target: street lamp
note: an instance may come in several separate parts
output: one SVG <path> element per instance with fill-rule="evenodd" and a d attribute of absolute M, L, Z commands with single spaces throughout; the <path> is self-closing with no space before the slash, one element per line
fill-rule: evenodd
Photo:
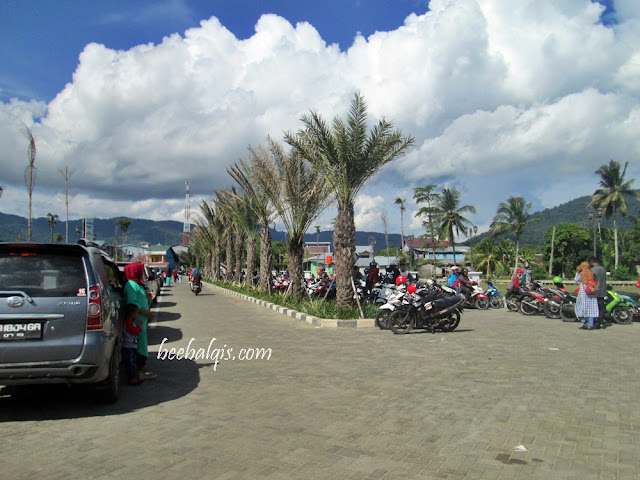
<path fill-rule="evenodd" d="M 596 210 L 589 210 L 589 220 L 593 222 L 594 229 L 593 242 L 593 256 L 597 258 L 597 230 L 603 217 L 603 208 L 599 208 Z"/>
<path fill-rule="evenodd" d="M 474 261 L 473 252 L 473 237 L 471 237 L 470 242 L 471 265 L 471 270 L 474 271 L 475 271 Z M 478 228 L 475 224 L 472 228 L 474 235 L 477 234 Z"/>
<path fill-rule="evenodd" d="M 51 243 L 53 243 L 53 230 L 56 223 L 57 223 L 59 218 L 58 215 L 57 215 L 49 213 L 47 215 L 47 222 L 49 223 L 51 232 Z"/>

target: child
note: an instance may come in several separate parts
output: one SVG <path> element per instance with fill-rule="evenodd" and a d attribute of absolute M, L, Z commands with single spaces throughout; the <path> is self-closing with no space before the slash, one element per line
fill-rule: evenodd
<path fill-rule="evenodd" d="M 125 304 L 125 326 L 124 337 L 123 356 L 129 379 L 129 385 L 138 385 L 143 381 L 138 377 L 137 366 L 137 338 L 142 329 L 141 325 L 135 323 L 139 312 L 139 307 L 134 304 Z"/>

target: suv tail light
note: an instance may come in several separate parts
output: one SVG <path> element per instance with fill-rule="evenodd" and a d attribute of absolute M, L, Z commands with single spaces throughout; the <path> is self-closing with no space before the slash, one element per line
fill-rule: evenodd
<path fill-rule="evenodd" d="M 101 301 L 99 286 L 95 285 L 89 288 L 89 299 L 87 323 L 87 330 L 103 330 L 102 301 Z"/>

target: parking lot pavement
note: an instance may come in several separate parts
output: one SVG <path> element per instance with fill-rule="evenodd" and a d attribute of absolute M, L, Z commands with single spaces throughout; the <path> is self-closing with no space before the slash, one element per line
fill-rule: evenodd
<path fill-rule="evenodd" d="M 456 332 L 431 334 L 420 331 L 401 336 L 371 328 L 319 328 L 217 291 L 207 285 L 196 298 L 185 283 L 166 288 L 158 304 L 159 317 L 149 335 L 152 353 L 149 366 L 160 376 L 137 387 L 124 386 L 118 404 L 106 406 L 95 404 L 81 390 L 61 388 L 32 389 L 0 398 L 2 478 L 14 479 L 119 479 L 432 479 L 626 479 L 640 476 L 640 394 L 638 369 L 640 325 L 616 326 L 600 331 L 581 331 L 576 324 L 500 311 L 466 311 Z M 182 347 L 190 358 L 178 359 Z"/>

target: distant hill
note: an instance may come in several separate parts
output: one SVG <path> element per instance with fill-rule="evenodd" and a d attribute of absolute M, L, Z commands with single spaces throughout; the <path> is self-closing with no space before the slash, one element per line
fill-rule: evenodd
<path fill-rule="evenodd" d="M 593 228 L 593 222 L 589 220 L 589 211 L 587 207 L 591 200 L 591 196 L 583 196 L 557 206 L 534 213 L 532 217 L 540 220 L 527 226 L 520 240 L 521 244 L 526 245 L 542 245 L 544 242 L 544 236 L 550 228 L 561 223 L 574 223 L 584 227 Z M 640 202 L 634 198 L 626 198 L 628 211 L 626 216 L 618 215 L 617 223 L 619 228 L 626 229 L 633 227 L 640 211 Z M 607 220 L 603 219 L 601 223 L 602 228 L 613 228 L 613 218 Z M 479 236 L 478 240 L 488 235 L 484 233 L 483 237 Z"/>
<path fill-rule="evenodd" d="M 524 245 L 542 245 L 547 231 L 554 225 L 565 222 L 574 223 L 588 228 L 594 225 L 589 221 L 587 206 L 591 200 L 590 196 L 583 196 L 557 206 L 534 213 L 531 217 L 541 219 L 527 227 L 520 241 Z M 181 243 L 183 223 L 175 221 L 156 221 L 144 219 L 133 219 L 127 233 L 129 243 L 147 242 L 153 245 Z M 16 215 L 0 213 L 0 241 L 14 241 L 20 236 L 26 240 L 27 219 Z M 112 243 L 117 225 L 114 218 L 94 220 L 94 229 L 97 239 Z M 628 212 L 626 217 L 618 216 L 618 224 L 620 228 L 632 228 L 640 211 L 640 202 L 634 198 L 627 198 Z M 356 246 L 368 245 L 371 235 L 376 239 L 375 251 L 386 249 L 385 233 L 356 231 Z M 51 232 L 45 217 L 33 219 L 33 229 L 32 240 L 37 241 L 50 241 Z M 333 231 L 322 231 L 318 238 L 315 232 L 307 233 L 304 238 L 305 242 L 313 243 L 317 240 L 321 242 L 333 242 Z M 81 220 L 71 220 L 69 224 L 69 240 L 74 243 L 77 239 L 75 228 L 81 225 Z M 401 246 L 400 234 L 388 234 L 390 246 Z M 271 230 L 272 238 L 276 241 L 286 240 L 285 232 Z M 65 234 L 65 221 L 60 221 L 55 225 L 54 233 Z M 613 227 L 613 220 L 609 219 L 602 222 L 602 227 Z M 474 244 L 489 235 L 485 233 L 474 238 Z M 119 244 L 123 241 L 122 232 L 118 230 Z"/>

